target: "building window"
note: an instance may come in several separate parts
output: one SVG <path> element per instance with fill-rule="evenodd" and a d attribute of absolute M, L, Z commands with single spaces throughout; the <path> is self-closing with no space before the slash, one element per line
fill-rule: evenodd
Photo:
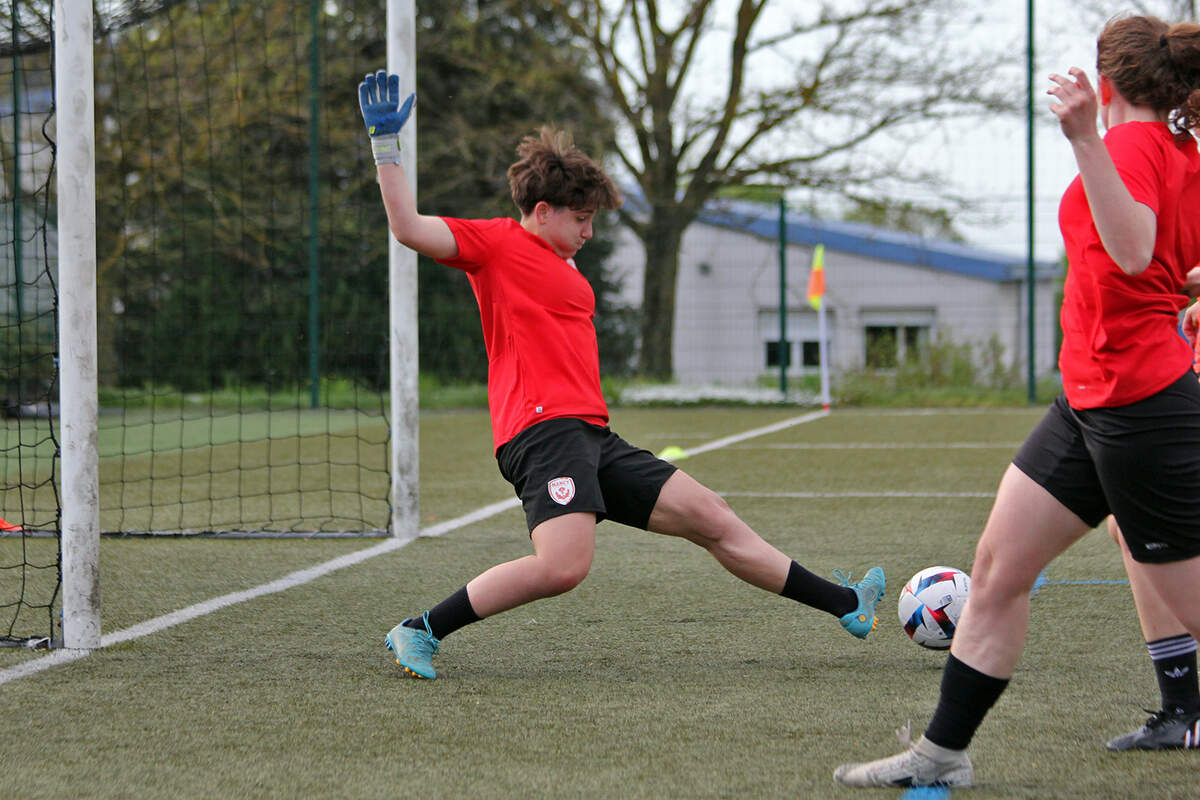
<path fill-rule="evenodd" d="M 779 314 L 778 309 L 760 309 L 758 317 L 758 339 L 762 348 L 759 352 L 763 354 L 762 368 L 777 372 L 781 366 L 780 359 L 781 354 L 786 358 L 786 367 L 789 373 L 795 375 L 814 373 L 820 368 L 820 347 L 819 343 L 820 327 L 817 313 L 806 307 L 802 309 L 789 309 L 787 316 L 786 335 L 788 339 L 786 346 L 781 349 L 779 344 L 780 334 Z M 827 358 L 832 358 L 831 342 L 834 328 L 835 311 L 829 309 L 826 338 Z"/>
<path fill-rule="evenodd" d="M 805 341 L 801 343 L 802 355 L 802 366 L 815 368 L 820 366 L 820 346 L 819 341 L 815 340 Z"/>
<path fill-rule="evenodd" d="M 865 363 L 868 369 L 891 369 L 897 366 L 896 328 L 888 326 L 867 326 L 865 330 L 865 340 L 866 346 Z"/>
<path fill-rule="evenodd" d="M 926 325 L 867 325 L 865 329 L 865 363 L 868 369 L 894 369 L 900 365 L 918 362 L 928 350 L 930 338 L 930 327 Z"/>
<path fill-rule="evenodd" d="M 820 367 L 820 346 L 818 340 L 807 340 L 796 343 L 788 342 L 783 351 L 788 369 L 793 366 L 793 357 L 798 347 L 801 360 L 799 366 L 806 369 L 810 368 L 815 369 Z M 764 343 L 766 356 L 765 365 L 769 368 L 777 368 L 781 365 L 779 355 L 781 351 L 778 341 L 768 341 Z"/>
<path fill-rule="evenodd" d="M 781 360 L 780 355 L 783 354 L 783 365 L 790 367 L 792 360 L 791 356 L 792 350 L 792 342 L 785 342 L 782 348 L 780 346 L 780 341 L 765 341 L 766 355 L 766 366 L 778 368 L 781 364 Z"/>

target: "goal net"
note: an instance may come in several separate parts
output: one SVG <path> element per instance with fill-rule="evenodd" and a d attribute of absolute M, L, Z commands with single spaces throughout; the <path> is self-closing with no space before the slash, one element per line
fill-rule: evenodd
<path fill-rule="evenodd" d="M 388 282 L 386 226 L 358 118 L 356 82 L 383 59 L 385 25 L 383 3 L 207 0 L 95 2 L 95 118 L 100 527 L 107 535 L 338 536 L 387 534 L 390 520 Z M 0 205 L 0 325 L 4 375 L 5 469 L 0 512 L 9 529 L 0 533 L 0 641 L 19 642 L 52 635 L 60 584 L 56 537 L 60 529 L 56 301 L 55 142 L 77 134 L 55 128 L 52 2 L 4 2 L 0 17 L 0 169 L 5 187 Z"/>
<path fill-rule="evenodd" d="M 59 561 L 55 534 L 61 527 L 57 488 L 59 442 L 53 421 L 58 408 L 57 357 L 56 235 L 49 221 L 53 214 L 53 82 L 50 53 L 45 40 L 47 18 L 18 3 L 8 3 L 0 36 L 0 373 L 3 377 L 3 483 L 0 492 L 0 644 L 50 637 L 59 600 Z"/>

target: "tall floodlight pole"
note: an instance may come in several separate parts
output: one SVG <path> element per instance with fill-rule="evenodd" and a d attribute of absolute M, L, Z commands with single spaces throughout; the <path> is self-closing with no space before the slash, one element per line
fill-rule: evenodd
<path fill-rule="evenodd" d="M 1034 99 L 1034 8 L 1035 0 L 1027 0 L 1027 261 L 1026 265 L 1027 281 L 1027 331 L 1028 346 L 1027 369 L 1027 397 L 1030 404 L 1036 403 L 1035 297 L 1035 254 L 1034 250 L 1035 214 L 1035 148 Z"/>
<path fill-rule="evenodd" d="M 55 0 L 55 99 L 57 142 L 58 250 L 62 496 L 61 542 L 63 601 L 63 647 L 75 649 L 94 649 L 100 647 L 99 578 L 98 395 L 97 364 L 94 91 L 92 0 Z"/>
<path fill-rule="evenodd" d="M 417 290 L 417 254 L 401 244 L 389 233 L 389 289 L 391 452 L 391 535 L 409 541 L 419 533 L 419 437 Z M 416 90 L 415 0 L 387 0 L 387 69 L 400 77 L 400 97 L 405 97 Z M 401 131 L 401 162 L 415 195 L 417 190 L 416 137 L 418 111 L 415 106 L 410 121 Z"/>

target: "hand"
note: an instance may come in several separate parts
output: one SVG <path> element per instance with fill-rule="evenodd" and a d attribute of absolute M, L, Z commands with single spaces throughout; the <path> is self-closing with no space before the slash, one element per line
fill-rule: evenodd
<path fill-rule="evenodd" d="M 1184 313 L 1182 328 L 1184 335 L 1195 348 L 1197 341 L 1197 332 L 1200 327 L 1200 320 L 1197 319 L 1200 314 L 1200 303 L 1193 303 L 1188 307 Z"/>
<path fill-rule="evenodd" d="M 1098 135 L 1096 122 L 1098 110 L 1096 94 L 1083 70 L 1073 66 L 1068 71 L 1070 78 L 1053 73 L 1050 78 L 1056 85 L 1047 90 L 1047 94 L 1055 96 L 1060 101 L 1050 106 L 1051 110 L 1058 118 L 1064 134 L 1068 140 L 1073 141 Z"/>
<path fill-rule="evenodd" d="M 1199 325 L 1197 318 L 1200 313 L 1200 303 L 1193 303 L 1185 310 L 1182 328 L 1185 336 L 1192 345 L 1194 354 L 1193 369 L 1195 373 L 1200 374 L 1200 340 L 1197 335 Z"/>
<path fill-rule="evenodd" d="M 409 95 L 402 105 L 399 100 L 399 76 L 381 70 L 374 74 L 367 74 L 359 86 L 360 107 L 368 133 L 372 137 L 398 133 L 409 118 L 415 98 L 415 93 Z"/>
<path fill-rule="evenodd" d="M 1196 266 L 1189 270 L 1185 277 L 1183 287 L 1183 293 L 1195 300 L 1200 294 L 1200 266 Z"/>

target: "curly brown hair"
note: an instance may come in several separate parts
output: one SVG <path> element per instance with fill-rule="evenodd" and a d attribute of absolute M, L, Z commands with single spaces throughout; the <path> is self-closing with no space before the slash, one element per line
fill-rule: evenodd
<path fill-rule="evenodd" d="M 578 210 L 616 209 L 622 204 L 621 194 L 601 166 L 576 146 L 570 134 L 545 125 L 537 135 L 526 136 L 516 149 L 519 159 L 508 168 L 507 175 L 513 200 L 522 214 L 530 214 L 538 202 L 544 201 L 554 207 Z"/>
<path fill-rule="evenodd" d="M 1100 34 L 1097 45 L 1097 70 L 1110 79 L 1119 93 L 1131 103 L 1148 106 L 1167 114 L 1175 133 L 1182 138 L 1200 126 L 1200 24 L 1190 23 L 1170 24 L 1154 16 L 1128 16 L 1111 19 Z"/>

